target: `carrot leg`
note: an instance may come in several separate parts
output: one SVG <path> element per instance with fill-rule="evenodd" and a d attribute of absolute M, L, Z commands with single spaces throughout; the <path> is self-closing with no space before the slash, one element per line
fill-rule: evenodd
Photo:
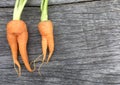
<path fill-rule="evenodd" d="M 31 68 L 28 60 L 27 49 L 26 47 L 28 38 L 28 32 L 26 31 L 22 33 L 18 36 L 17 42 L 18 40 L 19 49 L 22 59 L 26 67 L 29 72 L 33 72 L 33 70 Z"/>
<path fill-rule="evenodd" d="M 45 36 L 42 36 L 42 48 L 43 54 L 43 58 L 42 62 L 44 63 L 45 59 L 46 59 L 47 47 L 47 40 Z"/>
<path fill-rule="evenodd" d="M 51 36 L 50 34 L 48 38 L 47 36 L 48 40 L 48 43 L 49 53 L 48 57 L 47 62 L 48 63 L 52 56 L 54 49 L 54 39 L 52 33 Z"/>
<path fill-rule="evenodd" d="M 18 49 L 16 36 L 13 34 L 8 34 L 7 36 L 8 42 L 10 46 L 13 57 L 12 55 L 13 59 L 13 61 L 16 66 L 17 64 L 18 70 L 18 74 L 20 77 L 21 73 L 21 67 L 19 62 L 17 58 L 18 58 L 17 55 L 17 51 Z"/>

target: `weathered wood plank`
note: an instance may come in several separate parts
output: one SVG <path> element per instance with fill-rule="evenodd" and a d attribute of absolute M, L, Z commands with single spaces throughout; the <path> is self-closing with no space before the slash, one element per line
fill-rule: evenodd
<path fill-rule="evenodd" d="M 77 2 L 95 1 L 95 0 L 51 0 L 49 2 L 50 5 L 53 5 L 54 4 L 76 3 Z M 2 0 L 0 1 L 0 7 L 9 7 L 9 6 L 14 6 L 15 0 Z M 27 5 L 29 5 L 29 6 L 39 6 L 40 5 L 41 0 L 28 0 L 28 2 Z M 97 1 L 97 0 L 96 1 Z"/>
<path fill-rule="evenodd" d="M 44 64 L 41 70 L 42 76 L 38 75 L 37 71 L 33 73 L 33 74 L 26 71 L 22 62 L 21 61 L 22 67 L 22 76 L 18 78 L 17 77 L 13 67 L 10 50 L 7 43 L 5 30 L 5 26 L 8 21 L 12 19 L 12 13 L 13 9 L 11 8 L 0 8 L 0 53 L 1 51 L 0 58 L 0 85 L 120 85 L 120 29 L 120 11 L 114 11 L 111 7 L 111 2 L 109 1 L 98 1 L 94 2 L 82 3 L 75 4 L 52 6 L 49 7 L 49 15 L 50 19 L 52 19 L 55 25 L 54 31 L 55 37 L 55 51 L 53 56 L 51 60 L 48 65 Z M 39 21 L 39 7 L 27 7 L 24 11 L 22 19 L 25 20 L 28 26 L 29 36 L 28 48 L 30 61 L 31 60 L 32 60 L 38 56 L 41 52 L 40 37 L 37 29 L 37 25 Z M 37 64 L 38 68 L 39 64 Z"/>

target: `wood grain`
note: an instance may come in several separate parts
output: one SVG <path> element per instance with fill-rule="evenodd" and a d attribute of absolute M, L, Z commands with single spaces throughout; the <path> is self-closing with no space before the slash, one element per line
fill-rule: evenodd
<path fill-rule="evenodd" d="M 21 61 L 22 67 L 22 75 L 21 77 L 17 77 L 16 73 L 13 68 L 13 66 L 10 49 L 8 46 L 6 38 L 6 23 L 12 19 L 12 14 L 13 8 L 0 8 L 0 53 L 1 51 L 0 58 L 0 85 L 120 85 L 120 11 L 113 10 L 111 7 L 111 1 L 107 0 L 100 0 L 102 1 L 97 1 L 82 3 L 71 4 L 57 5 L 53 5 L 49 6 L 49 17 L 54 23 L 55 46 L 55 51 L 53 56 L 51 60 L 48 64 L 44 64 L 42 68 L 41 69 L 42 76 L 39 76 L 38 72 L 30 73 L 26 70 L 22 62 Z M 37 29 L 37 25 L 39 21 L 40 16 L 39 7 L 26 7 L 23 14 L 22 19 L 26 22 L 28 26 L 29 36 L 28 49 L 30 61 L 37 57 L 37 56 L 41 54 L 41 45 L 40 41 L 41 37 L 40 37 Z M 38 63 L 37 66 L 38 67 L 40 63 Z"/>
<path fill-rule="evenodd" d="M 58 4 L 62 4 L 75 3 L 87 2 L 92 1 L 99 1 L 97 0 L 49 0 L 49 4 L 51 5 Z M 0 7 L 7 7 L 14 6 L 15 0 L 1 0 L 0 3 Z M 41 0 L 28 0 L 27 5 L 28 6 L 40 6 L 40 4 Z"/>

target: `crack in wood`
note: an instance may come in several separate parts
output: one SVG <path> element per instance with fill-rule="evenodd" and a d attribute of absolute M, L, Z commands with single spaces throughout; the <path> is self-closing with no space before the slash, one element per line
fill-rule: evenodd
<path fill-rule="evenodd" d="M 92 2 L 97 1 L 102 1 L 100 0 L 86 0 L 82 1 L 84 0 L 81 0 L 77 1 L 72 1 L 74 2 L 67 1 L 69 2 L 65 2 L 61 3 L 63 2 L 59 3 L 55 3 L 54 1 L 54 3 L 50 3 L 49 6 L 63 5 L 75 4 L 82 3 Z M 0 5 L 0 8 L 13 8 L 14 7 L 14 3 L 9 2 L 12 4 L 7 4 L 6 1 L 4 5 Z M 39 1 L 35 1 L 37 2 L 34 4 L 30 3 L 31 2 L 27 3 L 26 7 L 39 7 L 39 4 L 37 3 Z"/>
<path fill-rule="evenodd" d="M 73 2 L 67 3 L 55 4 L 51 4 L 50 6 L 62 5 L 66 5 L 75 4 L 84 3 L 97 1 L 102 1 L 100 0 L 87 0 L 89 1 L 85 1 Z"/>

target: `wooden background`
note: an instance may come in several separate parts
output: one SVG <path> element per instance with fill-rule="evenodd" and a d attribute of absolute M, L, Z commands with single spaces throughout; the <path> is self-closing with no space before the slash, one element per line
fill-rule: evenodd
<path fill-rule="evenodd" d="M 41 70 L 42 76 L 40 76 L 36 70 L 34 73 L 29 73 L 25 68 L 20 57 L 20 61 L 22 66 L 22 77 L 17 77 L 16 73 L 13 67 L 13 63 L 10 50 L 6 38 L 6 23 L 12 19 L 13 7 L 15 0 L 0 0 L 0 85 L 120 85 L 120 10 L 113 9 L 113 6 L 120 7 L 120 1 L 116 2 L 112 5 L 113 0 L 50 0 L 49 5 L 49 17 L 54 23 L 55 46 L 55 51 L 53 56 L 48 65 L 44 64 Z M 37 29 L 37 25 L 39 22 L 40 15 L 39 8 L 39 4 L 40 4 L 39 0 L 28 0 L 27 5 L 22 15 L 22 19 L 26 22 L 28 26 L 29 35 L 28 50 L 30 62 L 41 54 L 41 45 L 40 40 L 41 38 L 39 34 Z M 40 63 L 38 63 L 37 66 L 38 67 Z"/>

